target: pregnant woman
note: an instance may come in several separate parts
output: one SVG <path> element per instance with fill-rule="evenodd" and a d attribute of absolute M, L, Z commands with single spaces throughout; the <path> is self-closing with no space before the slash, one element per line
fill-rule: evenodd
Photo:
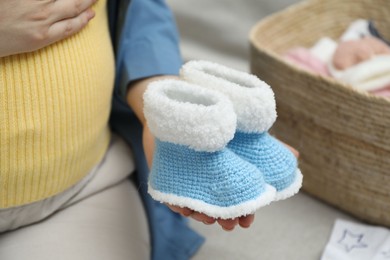
<path fill-rule="evenodd" d="M 138 182 L 145 178 L 145 168 L 141 164 L 146 161 L 143 149 L 137 146 L 143 132 L 144 149 L 149 162 L 153 151 L 153 139 L 145 123 L 142 111 L 142 96 L 147 84 L 152 81 L 178 74 L 181 65 L 176 30 L 172 16 L 164 1 L 150 0 L 116 1 L 98 0 L 2 0 L 0 6 L 0 259 L 147 259 L 151 257 L 155 259 L 187 259 L 200 245 L 202 240 L 188 229 L 185 222 L 162 205 L 156 206 L 141 193 L 142 203 L 136 185 L 127 177 L 135 175 L 136 166 Z M 215 219 L 187 209 L 171 207 L 175 211 L 206 223 L 215 223 Z M 226 229 L 231 229 L 238 224 L 247 227 L 253 220 L 253 215 L 218 223 Z M 144 124 L 131 123 L 134 118 Z M 149 239 L 148 224 L 153 236 Z M 111 112 L 111 128 L 108 124 Z M 151 244 L 154 248 L 150 257 Z"/>

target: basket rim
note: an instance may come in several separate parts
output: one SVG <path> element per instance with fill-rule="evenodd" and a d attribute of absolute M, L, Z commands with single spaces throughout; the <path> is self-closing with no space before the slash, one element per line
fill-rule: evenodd
<path fill-rule="evenodd" d="M 263 28 L 265 24 L 271 24 L 272 21 L 278 19 L 279 16 L 297 12 L 309 7 L 320 0 L 306 0 L 293 5 L 289 6 L 282 10 L 269 15 L 259 21 L 250 29 L 248 37 L 251 47 L 257 51 L 265 54 L 276 60 L 295 72 L 310 78 L 320 80 L 329 84 L 365 98 L 371 100 L 375 100 L 381 102 L 385 104 L 390 105 L 390 98 L 378 95 L 372 94 L 366 91 L 355 88 L 351 85 L 340 81 L 329 76 L 324 76 L 315 74 L 308 71 L 292 64 L 287 61 L 282 57 L 274 51 L 268 48 L 263 47 L 261 43 L 256 40 L 259 31 Z"/>

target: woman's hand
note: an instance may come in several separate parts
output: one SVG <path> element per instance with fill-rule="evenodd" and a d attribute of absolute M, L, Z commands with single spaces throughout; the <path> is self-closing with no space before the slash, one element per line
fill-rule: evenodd
<path fill-rule="evenodd" d="M 194 211 L 188 208 L 183 208 L 167 204 L 167 205 L 171 210 L 184 216 L 193 218 L 195 220 L 203 223 L 207 225 L 214 224 L 216 221 L 224 230 L 228 231 L 233 230 L 236 225 L 240 225 L 242 227 L 247 228 L 253 223 L 254 219 L 254 215 L 249 215 L 237 218 L 224 220 L 222 219 L 218 219 L 211 217 L 199 212 Z M 151 167 L 153 154 L 154 150 L 154 138 L 146 124 L 144 125 L 143 134 L 143 141 L 144 149 L 149 168 Z"/>
<path fill-rule="evenodd" d="M 143 143 L 145 155 L 150 169 L 152 163 L 154 148 L 154 138 L 149 129 L 146 123 L 146 120 L 143 114 L 143 94 L 147 87 L 147 85 L 153 81 L 168 78 L 178 78 L 171 76 L 158 76 L 137 81 L 132 83 L 130 87 L 127 95 L 127 99 L 128 103 L 132 108 L 135 113 L 143 125 Z M 254 214 L 249 215 L 226 220 L 213 218 L 202 213 L 194 211 L 188 208 L 179 207 L 172 205 L 167 205 L 171 210 L 184 216 L 193 218 L 195 220 L 203 223 L 208 225 L 218 223 L 224 230 L 228 231 L 232 230 L 238 225 L 244 228 L 248 228 L 253 223 L 254 219 Z M 300 154 L 292 147 L 285 144 L 293 153 L 297 158 Z"/>
<path fill-rule="evenodd" d="M 143 95 L 149 83 L 156 80 L 160 80 L 170 78 L 178 79 L 177 77 L 171 76 L 157 76 L 136 81 L 131 84 L 128 91 L 127 95 L 127 99 L 128 103 L 132 108 L 136 115 L 143 125 L 143 143 L 145 155 L 150 169 L 152 163 L 154 148 L 154 138 L 149 129 L 146 123 L 146 120 L 143 114 Z M 226 220 L 212 218 L 202 213 L 197 212 L 187 208 L 183 208 L 171 205 L 167 205 L 171 210 L 184 216 L 190 217 L 200 222 L 207 224 L 212 224 L 216 222 L 225 230 L 232 230 L 238 224 L 243 227 L 249 227 L 252 223 L 254 219 L 254 215 L 249 215 L 244 217 Z"/>
<path fill-rule="evenodd" d="M 8 56 L 14 54 L 34 51 L 73 35 L 86 26 L 90 19 L 94 17 L 94 12 L 90 7 L 98 0 L 0 0 L 0 57 Z"/>

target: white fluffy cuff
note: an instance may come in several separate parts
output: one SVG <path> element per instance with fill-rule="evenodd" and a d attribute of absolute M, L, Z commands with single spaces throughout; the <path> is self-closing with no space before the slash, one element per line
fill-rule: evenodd
<path fill-rule="evenodd" d="M 243 132 L 252 133 L 260 133 L 266 131 L 272 126 L 276 119 L 277 115 L 274 94 L 270 86 L 255 76 L 244 72 L 239 71 L 214 63 L 206 61 L 190 61 L 183 66 L 181 70 L 181 77 L 187 81 L 192 82 L 204 87 L 218 91 L 228 96 L 232 102 L 237 116 L 237 129 Z"/>
<path fill-rule="evenodd" d="M 144 113 L 149 127 L 153 135 L 159 139 L 159 140 L 187 146 L 197 151 L 202 151 L 213 152 L 222 149 L 233 138 L 236 128 L 236 122 L 237 118 L 232 105 L 228 98 L 217 92 L 199 87 L 199 86 L 178 80 L 164 80 L 151 83 L 144 94 Z"/>

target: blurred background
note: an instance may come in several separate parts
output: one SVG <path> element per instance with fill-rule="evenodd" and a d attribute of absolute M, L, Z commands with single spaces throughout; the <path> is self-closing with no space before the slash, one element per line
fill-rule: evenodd
<path fill-rule="evenodd" d="M 190 1 L 186 0 L 167 0 L 175 15 L 181 36 L 181 46 L 182 54 L 185 60 L 196 59 L 205 59 L 217 62 L 237 69 L 248 70 L 249 52 L 248 34 L 253 25 L 266 16 L 283 9 L 288 6 L 298 2 L 297 0 L 214 0 L 211 1 L 205 0 Z"/>

